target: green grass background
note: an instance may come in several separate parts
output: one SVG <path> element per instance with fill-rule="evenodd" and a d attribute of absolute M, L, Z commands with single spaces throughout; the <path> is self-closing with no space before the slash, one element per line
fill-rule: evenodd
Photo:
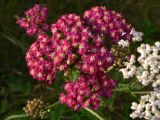
<path fill-rule="evenodd" d="M 122 13 L 128 22 L 138 30 L 144 32 L 144 42 L 147 43 L 152 44 L 156 41 L 160 40 L 160 0 L 0 0 L 0 120 L 11 114 L 18 113 L 21 111 L 27 100 L 39 96 L 45 97 L 51 103 L 57 100 L 58 91 L 62 90 L 60 88 L 61 82 L 58 82 L 54 87 L 41 83 L 39 83 L 32 79 L 29 75 L 25 60 L 25 54 L 30 45 L 34 40 L 34 38 L 30 38 L 26 36 L 25 31 L 19 27 L 16 23 L 15 15 L 21 16 L 25 10 L 31 7 L 36 3 L 44 4 L 48 6 L 49 10 L 49 23 L 53 23 L 62 15 L 68 13 L 74 13 L 81 14 L 87 9 L 89 9 L 93 6 L 101 5 L 109 8 L 118 12 Z M 114 93 L 113 97 L 106 102 L 104 102 L 104 106 L 96 112 L 100 114 L 105 120 L 130 120 L 129 116 L 130 110 L 131 101 L 136 99 L 133 96 L 127 93 Z M 79 120 L 88 119 L 92 119 L 79 112 L 71 112 L 66 106 L 64 111 L 68 111 L 68 115 L 64 112 L 60 119 Z M 117 81 L 122 79 L 121 75 L 113 70 L 110 74 L 114 76 Z M 62 81 L 62 76 L 59 74 L 59 81 Z M 53 117 L 50 118 L 54 120 Z"/>

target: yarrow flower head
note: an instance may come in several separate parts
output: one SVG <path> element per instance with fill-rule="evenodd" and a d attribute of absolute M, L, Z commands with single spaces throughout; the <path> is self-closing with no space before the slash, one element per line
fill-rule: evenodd
<path fill-rule="evenodd" d="M 88 27 L 84 27 L 83 22 L 80 18 L 80 17 L 74 14 L 69 14 L 61 17 L 56 23 L 52 25 L 51 29 L 53 34 L 52 38 L 54 42 L 56 49 L 57 47 L 59 48 L 55 51 L 57 56 L 55 56 L 55 59 L 57 59 L 59 64 L 62 64 L 61 61 L 62 60 L 64 64 L 66 64 L 63 66 L 67 66 L 73 64 L 75 61 L 79 64 L 76 64 L 76 68 L 80 70 L 89 74 L 93 74 L 97 72 L 98 71 L 105 71 L 108 67 L 108 66 L 112 65 L 113 61 L 111 57 L 111 55 L 105 46 L 104 47 L 105 41 L 98 35 L 92 35 Z M 57 57 L 63 54 L 63 60 L 61 57 Z"/>
<path fill-rule="evenodd" d="M 82 23 L 83 23 L 78 15 L 74 14 L 69 14 L 67 15 L 63 15 L 56 23 L 52 24 L 51 29 L 51 30 L 53 34 L 52 36 L 53 46 L 55 49 L 54 54 L 55 52 L 54 60 L 54 64 L 57 66 L 59 66 L 59 70 L 62 71 L 66 70 L 68 66 L 69 66 L 75 63 L 76 60 L 77 62 L 79 57 L 80 52 L 78 51 L 84 51 L 85 48 L 79 50 L 79 44 L 85 43 L 83 44 L 87 45 L 88 40 L 90 36 L 88 29 L 83 26 Z"/>
<path fill-rule="evenodd" d="M 108 34 L 111 39 L 113 42 L 114 43 L 120 41 L 122 39 L 131 41 L 129 40 L 131 40 L 133 36 L 130 34 L 131 30 L 131 26 L 127 24 L 126 24 L 125 20 L 121 15 L 121 14 L 114 12 L 116 11 L 109 10 L 104 7 L 94 7 L 89 10 L 85 12 L 83 17 L 87 24 L 92 27 L 93 30 L 99 33 L 106 34 Z"/>
<path fill-rule="evenodd" d="M 98 6 L 91 8 L 92 9 L 86 11 L 83 16 L 84 19 L 88 26 L 89 25 L 92 29 L 92 30 L 101 34 L 105 35 L 109 35 L 109 38 L 113 41 L 111 42 L 115 43 L 119 42 L 119 44 L 121 45 L 128 46 L 128 42 L 135 41 L 141 41 L 142 39 L 143 34 L 144 33 L 135 31 L 135 29 L 130 26 L 132 25 L 127 24 L 125 20 L 121 14 L 111 10 L 109 10 L 104 7 L 97 7 Z M 122 41 L 120 42 L 118 41 Z"/>
<path fill-rule="evenodd" d="M 153 89 L 151 93 L 147 95 L 141 96 L 140 102 L 139 104 L 134 102 L 132 104 L 131 108 L 133 111 L 130 115 L 133 119 L 138 118 L 143 118 L 149 120 L 159 120 L 160 118 L 160 42 L 156 42 L 155 45 L 152 46 L 148 44 L 141 44 L 141 46 L 137 48 L 137 52 L 140 54 L 138 58 L 137 59 L 135 55 L 131 55 L 129 62 L 125 62 L 125 68 L 123 68 L 120 70 L 123 74 L 124 78 L 129 79 L 127 78 L 133 77 L 135 76 L 140 83 L 142 83 L 143 86 L 147 86 L 152 85 Z M 138 62 L 138 66 L 137 64 Z"/>
<path fill-rule="evenodd" d="M 47 8 L 39 5 L 35 5 L 34 7 L 30 9 L 25 12 L 25 17 L 20 18 L 17 22 L 21 27 L 25 29 L 28 35 L 35 35 L 37 39 L 30 47 L 26 55 L 26 59 L 30 74 L 36 79 L 40 81 L 44 81 L 50 84 L 55 81 L 57 72 L 62 72 L 65 76 L 69 76 L 71 72 L 75 70 L 79 72 L 79 75 L 75 81 L 70 80 L 65 83 L 64 88 L 64 92 L 60 94 L 60 101 L 62 104 L 66 104 L 74 110 L 78 110 L 85 107 L 90 107 L 96 110 L 100 104 L 100 97 L 110 98 L 112 94 L 112 89 L 114 89 L 116 85 L 114 80 L 110 79 L 107 73 L 107 69 L 111 66 L 118 63 L 117 60 L 121 64 L 124 59 L 116 59 L 120 56 L 126 58 L 126 54 L 118 54 L 109 49 L 107 45 L 107 40 L 111 40 L 114 45 L 118 45 L 122 49 L 126 50 L 131 40 L 132 41 L 141 40 L 142 34 L 134 30 L 130 25 L 126 24 L 125 20 L 120 14 L 110 10 L 108 10 L 104 7 L 93 7 L 92 9 L 85 12 L 83 18 L 82 18 L 76 14 L 66 14 L 61 16 L 56 22 L 51 25 L 50 29 L 52 34 L 50 37 L 45 30 L 49 30 L 49 26 L 46 21 L 48 15 Z M 105 40 L 105 35 L 109 35 L 109 39 Z"/>
<path fill-rule="evenodd" d="M 133 111 L 130 115 L 130 117 L 134 118 L 132 119 L 139 118 L 143 118 L 147 120 L 159 120 L 160 118 L 160 93 L 158 92 L 153 92 L 149 95 L 147 95 L 141 96 L 140 102 L 139 103 L 133 102 L 131 108 Z"/>
<path fill-rule="evenodd" d="M 100 98 L 101 96 L 107 98 L 109 98 L 112 94 L 112 89 L 115 88 L 115 82 L 109 78 L 105 75 L 101 76 L 93 76 L 90 77 L 85 75 L 86 74 L 82 74 L 79 78 L 78 76 L 78 80 L 73 82 L 69 82 L 64 85 L 64 91 L 65 89 L 66 93 L 61 93 L 60 96 L 60 101 L 63 105 L 64 103 L 66 104 L 74 110 L 78 110 L 82 108 L 89 107 L 93 108 L 91 109 L 96 109 L 99 107 L 100 103 Z"/>
<path fill-rule="evenodd" d="M 46 7 L 41 7 L 41 6 L 37 4 L 35 5 L 34 6 L 34 7 L 30 9 L 25 12 L 25 17 L 22 17 L 17 20 L 17 24 L 21 25 L 19 26 L 25 29 L 28 35 L 31 35 L 29 36 L 40 33 L 45 30 L 48 30 L 49 27 L 46 21 L 46 20 L 48 16 L 48 12 Z"/>
<path fill-rule="evenodd" d="M 45 34 L 40 34 L 38 37 L 37 41 L 33 43 L 30 47 L 29 51 L 26 54 L 26 59 L 28 68 L 29 66 L 30 73 L 33 77 L 33 78 L 38 80 L 41 81 L 48 81 L 46 82 L 51 83 L 55 80 L 55 76 L 56 72 L 53 65 L 52 60 L 51 54 L 53 53 L 53 49 L 51 49 L 51 45 L 50 38 Z"/>
<path fill-rule="evenodd" d="M 151 46 L 147 44 L 141 44 L 141 46 L 137 48 L 138 53 L 140 53 L 140 56 L 136 59 L 137 58 L 133 55 L 131 55 L 130 61 L 125 63 L 126 68 L 124 68 L 120 70 L 123 74 L 124 78 L 128 78 L 127 79 L 134 76 L 142 83 L 142 85 L 146 86 L 152 83 L 152 86 L 156 89 L 158 88 L 155 88 L 159 86 L 159 77 L 158 77 L 160 73 L 160 42 L 156 42 L 154 46 Z M 138 66 L 134 63 L 136 63 L 136 61 L 141 65 Z"/>
<path fill-rule="evenodd" d="M 108 67 L 112 65 L 113 65 L 113 60 L 112 56 L 109 51 L 105 46 L 101 46 L 97 47 L 95 46 L 91 46 L 89 51 L 87 52 L 85 53 L 87 54 L 82 55 L 82 59 L 78 65 L 77 67 L 82 71 L 87 73 L 91 75 L 92 75 L 96 74 L 100 72 L 104 72 L 105 73 Z"/>

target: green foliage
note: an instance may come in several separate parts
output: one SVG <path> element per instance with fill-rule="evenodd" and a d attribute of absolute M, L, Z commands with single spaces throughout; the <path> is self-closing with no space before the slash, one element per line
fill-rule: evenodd
<path fill-rule="evenodd" d="M 63 114 L 64 106 L 64 105 L 59 104 L 53 108 L 50 113 L 49 118 L 51 120 L 60 120 Z"/>
<path fill-rule="evenodd" d="M 5 114 L 4 120 L 32 120 L 26 116 L 23 111 L 13 111 L 15 112 L 11 112 L 6 115 Z"/>
<path fill-rule="evenodd" d="M 77 79 L 79 76 L 79 71 L 75 69 L 73 69 L 68 73 L 70 73 L 69 78 L 68 76 L 69 80 L 73 81 L 77 80 Z"/>

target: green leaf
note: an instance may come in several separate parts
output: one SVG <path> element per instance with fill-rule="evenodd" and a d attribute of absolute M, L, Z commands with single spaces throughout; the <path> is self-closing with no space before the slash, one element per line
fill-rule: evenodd
<path fill-rule="evenodd" d="M 7 109 L 8 106 L 6 105 L 8 104 L 7 100 L 1 100 L 0 103 L 0 113 L 4 113 Z"/>
<path fill-rule="evenodd" d="M 130 111 L 130 105 L 131 104 L 128 103 L 124 104 L 124 110 L 125 118 L 129 119 Z"/>
<path fill-rule="evenodd" d="M 49 115 L 49 119 L 52 120 L 60 120 L 61 117 L 63 113 L 64 107 L 64 105 L 60 104 L 59 104 L 53 108 L 53 111 L 52 109 Z"/>
<path fill-rule="evenodd" d="M 74 116 L 73 116 L 75 120 L 81 120 L 81 116 L 77 115 L 79 114 L 74 114 Z"/>
<path fill-rule="evenodd" d="M 72 81 L 78 80 L 77 79 L 79 75 L 80 74 L 78 70 L 74 69 L 73 68 L 70 72 L 69 79 Z"/>

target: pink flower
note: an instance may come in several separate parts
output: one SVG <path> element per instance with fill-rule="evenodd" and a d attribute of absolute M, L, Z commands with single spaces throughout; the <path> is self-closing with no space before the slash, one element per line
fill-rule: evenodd
<path fill-rule="evenodd" d="M 49 83 L 49 84 L 53 82 L 54 82 L 55 78 L 55 73 L 56 73 L 55 69 L 52 68 L 54 68 L 52 62 L 49 58 L 49 56 L 48 58 L 50 52 L 48 48 L 48 44 L 46 44 L 50 42 L 50 38 L 46 35 L 45 34 L 41 34 L 40 36 L 39 34 L 37 41 L 33 43 L 30 47 L 29 51 L 26 54 L 26 59 L 28 68 L 29 66 L 30 73 L 33 77 L 34 78 L 40 81 L 45 81 Z"/>
<path fill-rule="evenodd" d="M 22 17 L 17 20 L 17 24 L 21 25 L 19 26 L 23 28 L 24 28 L 29 36 L 36 34 L 34 35 L 36 35 L 42 32 L 43 31 L 48 30 L 49 27 L 47 23 L 46 24 L 46 20 L 48 16 L 47 8 L 45 7 L 41 7 L 41 6 L 37 4 L 35 5 L 34 6 L 34 7 L 30 9 L 25 12 L 25 17 Z"/>
<path fill-rule="evenodd" d="M 94 32 L 98 32 L 99 34 L 108 35 L 110 35 L 109 36 L 113 43 L 116 43 L 122 39 L 131 41 L 131 40 L 133 36 L 130 34 L 132 27 L 126 23 L 124 18 L 118 13 L 114 11 L 106 9 L 105 7 L 100 7 L 96 6 L 98 7 L 94 7 L 89 10 L 88 10 L 84 13 L 83 17 L 85 21 L 90 27 Z"/>
<path fill-rule="evenodd" d="M 78 110 L 85 107 L 91 107 L 92 109 L 96 109 L 99 107 L 100 103 L 100 97 L 102 96 L 106 98 L 109 98 L 112 94 L 112 89 L 114 89 L 115 85 L 116 84 L 108 84 L 110 83 L 114 83 L 114 81 L 109 79 L 106 75 L 101 75 L 104 77 L 98 76 L 92 76 L 90 77 L 84 74 L 81 74 L 77 81 L 71 82 L 66 83 L 64 86 L 65 93 L 61 93 L 60 97 L 60 101 L 62 104 L 66 104 L 74 110 Z M 107 83 L 107 85 L 101 84 L 105 79 Z M 97 86 L 99 87 L 96 87 Z"/>
<path fill-rule="evenodd" d="M 91 46 L 89 49 L 89 51 L 82 55 L 82 59 L 79 64 L 80 64 L 80 70 L 87 73 L 92 75 L 98 73 L 100 71 L 105 73 L 108 67 L 112 65 L 113 63 L 112 56 L 108 50 L 105 46 L 101 46 L 97 47 L 95 46 Z M 105 49 L 102 51 L 100 50 Z"/>
<path fill-rule="evenodd" d="M 68 76 L 70 70 L 75 69 L 80 73 L 76 81 L 69 81 L 64 84 L 64 92 L 61 93 L 59 99 L 62 104 L 66 104 L 74 110 L 78 110 L 85 107 L 89 107 L 93 109 L 97 109 L 100 105 L 100 97 L 105 97 L 107 100 L 112 94 L 112 90 L 116 87 L 115 81 L 109 78 L 106 72 L 107 68 L 114 64 L 114 58 L 110 51 L 106 46 L 107 43 L 105 39 L 105 35 L 109 35 L 109 38 L 115 43 L 122 39 L 126 39 L 130 41 L 132 37 L 130 34 L 131 27 L 125 23 L 124 19 L 120 14 L 113 11 L 108 10 L 103 7 L 95 7 L 85 12 L 83 18 L 75 14 L 67 14 L 60 17 L 55 23 L 51 25 L 51 30 L 52 34 L 50 38 L 44 31 L 48 30 L 48 25 L 46 21 L 48 15 L 46 7 L 42 7 L 39 5 L 35 5 L 34 7 L 25 12 L 25 17 L 20 18 L 17 22 L 20 26 L 25 29 L 28 35 L 32 35 L 35 34 L 37 38 L 35 42 L 30 46 L 29 50 L 26 55 L 26 59 L 30 74 L 37 80 L 46 82 L 50 84 L 55 81 L 57 72 L 63 72 L 64 76 Z"/>

